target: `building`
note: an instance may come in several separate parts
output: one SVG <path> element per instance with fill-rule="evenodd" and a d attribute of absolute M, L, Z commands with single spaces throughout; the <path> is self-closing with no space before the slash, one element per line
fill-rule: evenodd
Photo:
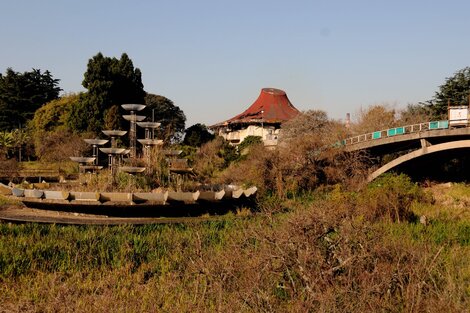
<path fill-rule="evenodd" d="M 277 141 L 281 126 L 281 124 L 297 116 L 300 112 L 292 104 L 283 90 L 272 88 L 263 88 L 258 98 L 248 109 L 232 118 L 209 127 L 215 134 L 223 137 L 234 145 L 241 143 L 247 136 L 260 136 L 266 146 L 273 146 L 277 145 Z"/>

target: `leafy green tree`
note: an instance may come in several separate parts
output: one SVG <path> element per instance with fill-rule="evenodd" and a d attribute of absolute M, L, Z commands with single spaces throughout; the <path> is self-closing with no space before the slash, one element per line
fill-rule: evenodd
<path fill-rule="evenodd" d="M 31 140 L 30 132 L 26 129 L 15 129 L 12 133 L 13 142 L 12 144 L 13 148 L 15 148 L 17 152 L 18 157 L 18 161 L 21 162 L 22 160 L 23 150 L 24 146 L 30 142 Z"/>
<path fill-rule="evenodd" d="M 5 75 L 0 74 L 0 130 L 11 130 L 20 127 L 32 118 L 36 110 L 46 103 L 54 99 L 57 99 L 61 90 L 58 86 L 59 79 L 54 79 L 49 71 L 42 72 L 38 69 L 34 69 L 29 72 L 20 73 L 8 68 Z"/>
<path fill-rule="evenodd" d="M 214 139 L 216 137 L 211 133 L 209 132 L 205 124 L 196 123 L 198 124 L 193 125 L 187 129 L 185 131 L 185 136 L 183 142 L 183 144 L 195 147 L 200 147 L 201 145 Z"/>
<path fill-rule="evenodd" d="M 140 69 L 134 67 L 132 62 L 126 53 L 122 54 L 120 59 L 114 58 L 106 57 L 99 53 L 89 60 L 82 84 L 89 91 L 80 97 L 79 103 L 74 107 L 69 117 L 68 124 L 70 128 L 76 131 L 86 131 L 100 132 L 104 127 L 105 112 L 109 114 L 113 105 L 119 105 L 129 103 L 144 103 L 145 92 L 143 87 Z M 106 116 L 107 122 L 110 122 L 116 115 L 114 117 Z"/>
<path fill-rule="evenodd" d="M 186 117 L 183 111 L 169 99 L 159 95 L 151 94 L 147 94 L 145 98 L 145 103 L 147 107 L 144 113 L 148 116 L 153 116 L 155 122 L 160 122 L 161 124 L 160 131 L 163 137 L 162 139 L 167 142 L 180 142 L 182 138 L 185 128 Z"/>
<path fill-rule="evenodd" d="M 13 135 L 11 132 L 5 131 L 0 131 L 0 150 L 3 155 L 3 156 L 7 156 L 9 151 L 13 146 L 14 140 Z"/>
<path fill-rule="evenodd" d="M 466 67 L 456 72 L 452 77 L 446 78 L 445 83 L 440 86 L 434 97 L 434 99 L 428 102 L 433 118 L 437 119 L 442 118 L 447 118 L 447 108 L 450 103 L 451 106 L 464 105 L 469 105 L 470 87 L 470 67 Z"/>
<path fill-rule="evenodd" d="M 67 121 L 72 110 L 73 106 L 77 105 L 80 98 L 80 94 L 69 94 L 56 99 L 49 102 L 44 105 L 36 111 L 33 118 L 30 123 L 30 127 L 36 132 L 45 131 L 49 131 L 62 130 L 67 128 Z"/>

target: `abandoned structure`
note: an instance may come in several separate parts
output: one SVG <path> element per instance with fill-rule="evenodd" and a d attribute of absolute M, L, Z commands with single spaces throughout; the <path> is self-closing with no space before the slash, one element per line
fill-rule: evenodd
<path fill-rule="evenodd" d="M 292 104 L 283 90 L 272 88 L 263 88 L 258 98 L 248 109 L 232 118 L 209 127 L 217 135 L 221 136 L 234 145 L 241 143 L 247 136 L 261 136 L 265 146 L 273 146 L 277 145 L 277 141 L 282 123 L 292 119 L 300 113 Z"/>

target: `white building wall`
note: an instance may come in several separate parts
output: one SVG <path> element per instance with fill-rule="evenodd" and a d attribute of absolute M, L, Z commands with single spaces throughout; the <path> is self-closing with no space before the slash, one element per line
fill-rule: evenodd
<path fill-rule="evenodd" d="M 266 127 L 262 127 L 259 125 L 249 125 L 248 127 L 240 130 L 232 131 L 227 132 L 226 130 L 222 129 L 219 130 L 219 135 L 223 137 L 225 140 L 230 141 L 233 145 L 237 145 L 241 143 L 246 137 L 251 136 L 257 136 L 261 137 L 266 146 L 277 145 L 277 141 L 280 129 L 276 129 L 271 126 Z"/>

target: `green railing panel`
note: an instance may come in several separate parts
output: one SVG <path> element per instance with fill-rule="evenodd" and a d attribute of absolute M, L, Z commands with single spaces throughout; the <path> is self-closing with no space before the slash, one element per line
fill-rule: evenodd
<path fill-rule="evenodd" d="M 405 131 L 404 127 L 400 127 L 396 128 L 396 134 L 398 135 L 402 135 L 406 132 Z"/>
<path fill-rule="evenodd" d="M 438 127 L 442 129 L 446 129 L 449 128 L 449 121 L 447 120 L 443 120 L 445 121 L 439 121 L 438 125 L 439 123 Z"/>
<path fill-rule="evenodd" d="M 441 121 L 435 121 L 429 122 L 429 129 L 445 129 L 449 127 L 449 122 L 448 120 L 445 120 Z"/>
<path fill-rule="evenodd" d="M 439 127 L 439 122 L 437 121 L 431 121 L 433 122 L 429 122 L 429 129 L 438 129 Z"/>
<path fill-rule="evenodd" d="M 396 129 L 394 128 L 390 129 L 388 129 L 387 132 L 387 136 L 392 136 L 396 135 Z"/>
<path fill-rule="evenodd" d="M 380 139 L 382 137 L 381 132 L 382 131 L 377 131 L 372 134 L 372 139 Z"/>

